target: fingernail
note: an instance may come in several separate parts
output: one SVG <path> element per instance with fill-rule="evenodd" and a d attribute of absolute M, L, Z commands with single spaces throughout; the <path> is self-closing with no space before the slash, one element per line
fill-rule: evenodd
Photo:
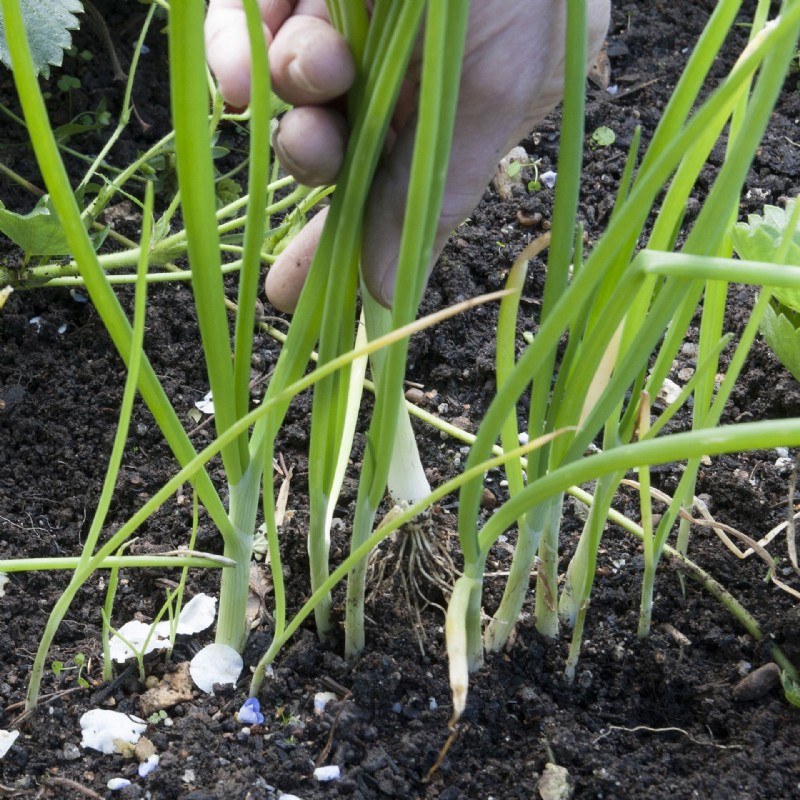
<path fill-rule="evenodd" d="M 320 94 L 320 88 L 314 84 L 302 67 L 302 62 L 299 58 L 295 58 L 288 64 L 287 72 L 297 87 L 308 93 L 313 95 Z"/>
<path fill-rule="evenodd" d="M 388 309 L 391 309 L 393 302 L 395 287 L 395 274 L 393 270 L 387 269 L 379 286 L 379 292 L 375 299 L 382 305 Z"/>
<path fill-rule="evenodd" d="M 291 156 L 281 141 L 280 137 L 281 129 L 280 120 L 274 129 L 271 139 L 272 147 L 284 169 L 288 173 L 299 180 L 298 175 L 302 175 L 302 171 L 299 166 Z"/>

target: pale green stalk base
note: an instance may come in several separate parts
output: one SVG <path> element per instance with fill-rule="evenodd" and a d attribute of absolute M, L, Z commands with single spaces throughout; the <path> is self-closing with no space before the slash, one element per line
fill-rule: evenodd
<path fill-rule="evenodd" d="M 637 630 L 637 639 L 644 639 L 648 637 L 651 629 L 652 615 L 652 605 L 656 564 L 654 563 L 645 565 L 642 581 L 642 588 L 639 620 Z"/>
<path fill-rule="evenodd" d="M 563 502 L 563 492 L 550 501 L 546 506 L 547 518 L 539 546 L 539 562 L 534 611 L 537 631 L 546 638 L 557 638 L 559 633 L 558 602 L 557 587 L 558 583 L 559 533 L 560 521 Z"/>
<path fill-rule="evenodd" d="M 254 459 L 238 484 L 230 487 L 230 505 L 229 516 L 235 534 L 225 537 L 224 555 L 235 562 L 235 566 L 224 570 L 221 580 L 219 614 L 217 626 L 216 642 L 230 646 L 240 652 L 244 649 L 247 639 L 246 618 L 250 567 L 256 516 L 260 497 L 261 461 Z"/>
<path fill-rule="evenodd" d="M 588 599 L 579 606 L 574 628 L 569 651 L 565 666 L 565 677 L 569 683 L 574 680 L 576 666 L 580 657 L 580 653 L 583 637 L 583 633 L 586 615 L 589 604 Z"/>
<path fill-rule="evenodd" d="M 484 639 L 486 649 L 495 652 L 502 650 L 509 638 L 519 617 L 530 583 L 531 572 L 536 558 L 536 553 L 549 516 L 549 504 L 543 504 L 525 515 L 519 524 L 520 528 L 509 575 L 500 605 L 486 629 Z"/>
<path fill-rule="evenodd" d="M 353 659 L 363 651 L 365 644 L 364 615 L 364 605 L 367 565 L 366 557 L 353 566 L 348 576 L 346 598 L 345 657 Z M 362 546 L 370 537 L 377 510 L 364 498 L 363 502 L 357 504 L 351 540 L 351 553 Z"/>
<path fill-rule="evenodd" d="M 309 557 L 311 589 L 314 593 L 327 579 L 329 574 L 329 557 L 330 541 L 327 511 L 334 501 L 327 497 L 323 497 L 319 503 L 313 504 L 309 523 L 308 540 L 308 553 Z M 320 640 L 324 641 L 333 629 L 333 623 L 331 619 L 332 600 L 329 594 L 318 603 L 314 611 L 317 634 Z"/>

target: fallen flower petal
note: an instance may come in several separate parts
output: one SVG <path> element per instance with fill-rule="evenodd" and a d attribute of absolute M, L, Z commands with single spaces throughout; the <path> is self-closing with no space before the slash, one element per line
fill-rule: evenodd
<path fill-rule="evenodd" d="M 112 636 L 109 645 L 111 656 L 114 661 L 121 663 L 126 661 L 135 655 L 129 646 L 123 642 L 123 638 L 129 642 L 137 651 L 144 655 L 155 650 L 167 648 L 170 641 L 161 637 L 155 629 L 151 634 L 151 625 L 133 619 L 121 626 L 118 630 L 118 635 Z M 147 644 L 145 649 L 146 640 Z"/>
<path fill-rule="evenodd" d="M 325 708 L 329 702 L 336 699 L 336 695 L 331 692 L 320 692 L 315 694 L 314 699 L 314 710 L 316 714 L 320 715 L 324 713 Z"/>
<path fill-rule="evenodd" d="M 250 697 L 244 703 L 237 714 L 237 718 L 240 723 L 244 725 L 261 724 L 264 722 L 264 716 L 260 711 L 260 703 L 257 697 Z"/>
<path fill-rule="evenodd" d="M 140 652 L 146 654 L 155 650 L 168 648 L 170 644 L 170 621 L 162 621 L 154 626 L 133 619 L 119 628 L 118 635 L 112 636 L 109 645 L 112 659 L 119 663 L 125 662 L 136 654 L 123 642 L 124 638 Z M 177 634 L 193 634 L 203 631 L 213 624 L 216 614 L 216 599 L 206 594 L 198 594 L 184 606 L 178 618 Z M 145 640 L 148 644 L 145 650 Z"/>
<path fill-rule="evenodd" d="M 202 400 L 195 402 L 195 407 L 203 413 L 206 414 L 214 414 L 214 405 L 212 396 L 212 392 L 208 392 Z"/>
<path fill-rule="evenodd" d="M 178 619 L 177 634 L 195 634 L 207 629 L 213 624 L 216 616 L 216 598 L 206 594 L 198 594 L 189 601 L 183 608 Z M 167 636 L 170 623 L 159 623 L 156 630 L 160 632 L 160 625 L 167 625 Z"/>
<path fill-rule="evenodd" d="M 107 783 L 107 788 L 112 791 L 117 791 L 125 788 L 131 785 L 130 780 L 123 778 L 111 778 Z"/>
<path fill-rule="evenodd" d="M 213 684 L 235 684 L 243 668 L 243 662 L 240 654 L 230 647 L 222 644 L 214 643 L 203 648 L 190 662 L 190 673 L 193 681 L 200 689 L 208 693 L 213 693 Z"/>
<path fill-rule="evenodd" d="M 540 175 L 541 182 L 546 188 L 551 189 L 555 186 L 557 177 L 557 173 L 552 171 L 547 171 Z"/>
<path fill-rule="evenodd" d="M 15 742 L 19 735 L 19 731 L 17 730 L 10 731 L 4 730 L 0 730 L 0 758 L 3 758 Z"/>
<path fill-rule="evenodd" d="M 134 744 L 137 742 L 148 725 L 145 721 L 137 717 L 109 710 L 99 709 L 92 709 L 81 716 L 80 723 L 83 734 L 81 743 L 82 747 L 95 749 L 106 754 L 116 753 L 114 739 Z"/>

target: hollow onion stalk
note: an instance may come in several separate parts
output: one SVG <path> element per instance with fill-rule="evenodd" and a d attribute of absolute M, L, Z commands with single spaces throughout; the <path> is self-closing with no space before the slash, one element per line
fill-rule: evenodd
<path fill-rule="evenodd" d="M 435 2 L 427 3 L 418 122 L 396 279 L 404 291 L 397 292 L 392 311 L 392 325 L 396 328 L 413 318 L 424 286 L 447 170 L 469 5 L 461 0 L 449 3 Z M 384 366 L 376 372 L 376 400 L 365 449 L 350 548 L 357 549 L 370 535 L 385 490 L 399 410 L 406 353 L 406 342 L 399 342 L 387 350 Z M 379 1 L 375 5 L 364 49 L 364 79 L 356 82 L 356 95 L 350 97 L 351 118 L 355 113 L 354 138 L 363 107 L 376 99 L 377 82 L 372 76 L 393 73 L 394 80 L 388 108 L 383 104 L 383 116 L 371 116 L 381 124 L 381 142 L 406 68 L 426 6 L 422 1 L 397 5 Z M 353 656 L 364 647 L 364 589 L 365 563 L 356 564 L 348 579 L 345 631 L 346 653 Z M 353 263 L 360 242 L 349 244 L 347 240 L 360 232 L 358 222 L 367 196 L 363 194 L 357 207 L 354 200 L 351 207 L 359 213 L 353 229 L 337 230 L 337 239 L 348 245 L 334 263 Z M 341 299 L 352 284 L 342 280 L 329 286 L 325 314 L 333 320 L 341 313 Z M 332 384 L 327 403 L 319 408 L 335 409 L 337 395 Z M 320 338 L 320 359 L 323 363 L 323 343 L 328 337 Z M 373 325 L 367 305 L 367 332 Z M 345 165 L 345 183 L 353 178 Z M 329 340 L 341 343 L 340 333 Z"/>

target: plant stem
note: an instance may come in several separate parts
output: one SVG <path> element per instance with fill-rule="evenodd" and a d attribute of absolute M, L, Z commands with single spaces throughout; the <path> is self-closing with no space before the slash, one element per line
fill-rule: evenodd
<path fill-rule="evenodd" d="M 235 562 L 235 566 L 223 571 L 220 589 L 220 600 L 216 639 L 217 643 L 226 644 L 241 653 L 247 640 L 246 615 L 250 570 L 256 513 L 258 508 L 261 477 L 260 464 L 252 461 L 238 483 L 230 486 L 230 519 L 234 534 L 225 538 L 224 555 Z"/>
<path fill-rule="evenodd" d="M 544 512 L 544 527 L 538 548 L 539 562 L 536 586 L 534 611 L 537 631 L 546 638 L 557 638 L 559 630 L 557 585 L 558 581 L 559 537 L 561 516 L 563 501 L 563 494 L 548 499 L 548 501 L 542 504 Z"/>

